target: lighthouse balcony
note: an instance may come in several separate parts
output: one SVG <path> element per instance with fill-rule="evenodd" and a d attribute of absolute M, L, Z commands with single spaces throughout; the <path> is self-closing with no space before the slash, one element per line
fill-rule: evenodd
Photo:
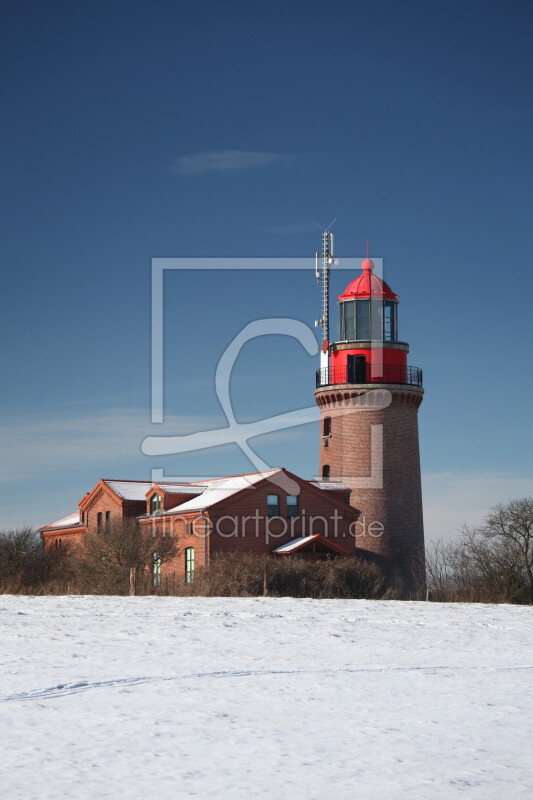
<path fill-rule="evenodd" d="M 339 366 L 320 369 L 316 371 L 316 387 L 340 384 L 370 384 L 374 383 L 385 384 L 402 384 L 422 387 L 422 369 L 417 367 L 392 364 L 356 363 L 352 365 Z"/>

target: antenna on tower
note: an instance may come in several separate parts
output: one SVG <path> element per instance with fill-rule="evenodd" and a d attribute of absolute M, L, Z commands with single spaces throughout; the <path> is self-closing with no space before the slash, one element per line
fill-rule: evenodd
<path fill-rule="evenodd" d="M 317 283 L 322 282 L 322 298 L 323 304 L 322 317 L 315 322 L 315 327 L 322 327 L 323 331 L 323 343 L 329 343 L 329 276 L 331 265 L 339 263 L 334 257 L 334 236 L 330 229 L 336 221 L 336 217 L 322 233 L 323 240 L 322 253 L 316 252 L 315 257 L 315 271 Z"/>

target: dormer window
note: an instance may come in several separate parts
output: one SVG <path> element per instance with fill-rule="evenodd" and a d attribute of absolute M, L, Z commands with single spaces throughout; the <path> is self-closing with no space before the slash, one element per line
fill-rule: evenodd
<path fill-rule="evenodd" d="M 150 499 L 149 507 L 150 509 L 150 514 L 153 515 L 160 513 L 161 509 L 161 496 L 156 493 Z"/>

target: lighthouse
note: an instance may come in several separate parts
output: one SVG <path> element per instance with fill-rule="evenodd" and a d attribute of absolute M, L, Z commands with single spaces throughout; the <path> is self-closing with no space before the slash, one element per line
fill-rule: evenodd
<path fill-rule="evenodd" d="M 423 399 L 422 370 L 408 364 L 409 344 L 400 340 L 398 315 L 399 297 L 376 272 L 375 264 L 366 254 L 361 273 L 352 280 L 338 298 L 338 340 L 330 342 L 328 313 L 316 323 L 323 327 L 323 342 L 320 367 L 317 371 L 315 396 L 320 412 L 320 449 L 319 468 L 321 481 L 342 484 L 351 489 L 350 504 L 361 513 L 355 527 L 356 549 L 359 556 L 377 562 L 388 578 L 408 589 L 425 582 L 424 539 L 418 429 L 418 409 Z M 323 281 L 324 294 L 327 295 L 331 257 L 330 234 L 325 231 L 322 268 L 317 253 L 317 278 Z M 326 295 L 323 305 L 328 306 L 329 299 Z"/>

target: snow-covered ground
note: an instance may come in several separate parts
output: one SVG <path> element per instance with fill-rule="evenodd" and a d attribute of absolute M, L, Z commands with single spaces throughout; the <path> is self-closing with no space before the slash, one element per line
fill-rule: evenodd
<path fill-rule="evenodd" d="M 4 596 L 0 597 L 2 683 L 0 708 L 2 720 L 0 793 L 3 800 L 46 798 L 143 798 L 207 798 L 297 800 L 450 799 L 516 800 L 533 797 L 532 734 L 533 615 L 530 607 L 392 602 L 253 599 L 52 597 L 34 598 Z"/>

